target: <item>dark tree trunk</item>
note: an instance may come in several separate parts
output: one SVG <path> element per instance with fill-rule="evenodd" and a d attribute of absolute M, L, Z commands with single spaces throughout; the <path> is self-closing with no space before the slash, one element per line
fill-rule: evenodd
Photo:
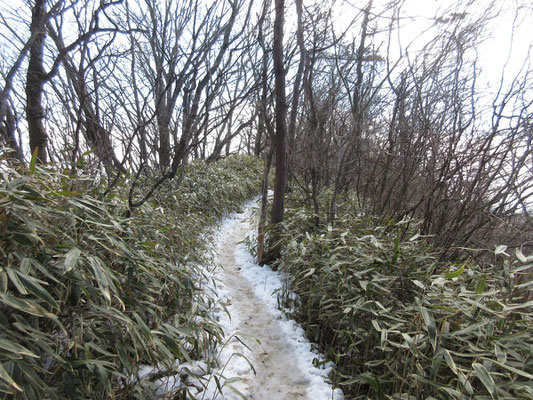
<path fill-rule="evenodd" d="M 126 174 L 126 170 L 116 156 L 113 148 L 110 134 L 102 125 L 96 113 L 91 104 L 91 100 L 87 97 L 81 101 L 83 102 L 83 110 L 85 117 L 85 128 L 88 141 L 95 150 L 97 155 L 103 164 L 109 176 L 113 167 Z M 86 89 L 84 94 L 87 94 Z"/>
<path fill-rule="evenodd" d="M 170 164 L 170 113 L 172 112 L 165 107 L 161 107 L 164 108 L 157 113 L 157 118 L 159 133 L 159 160 L 160 168 L 164 171 Z"/>
<path fill-rule="evenodd" d="M 357 53 L 356 77 L 356 81 L 353 94 L 351 107 L 354 120 L 354 125 L 353 139 L 355 151 L 354 157 L 359 158 L 361 137 L 363 129 L 363 112 L 362 101 L 363 81 L 364 77 L 363 72 L 363 66 L 366 44 L 366 39 L 368 35 L 368 28 L 371 8 L 374 0 L 369 0 L 367 7 L 363 10 L 364 14 L 361 30 L 360 42 Z M 349 149 L 345 149 L 341 157 L 341 162 L 337 167 L 337 171 L 334 186 L 334 190 L 331 201 L 328 219 L 331 224 L 335 223 L 337 208 L 337 199 L 340 191 L 344 189 L 345 176 L 347 172 L 345 166 L 346 160 L 349 159 Z M 356 187 L 360 187 L 357 183 Z"/>
<path fill-rule="evenodd" d="M 261 120 L 260 122 L 259 120 L 257 130 L 254 143 L 254 155 L 258 157 L 261 155 L 262 149 L 263 133 L 265 129 L 264 124 L 263 125 Z"/>
<path fill-rule="evenodd" d="M 93 101 L 90 95 L 90 91 L 83 70 L 75 65 L 73 60 L 68 53 L 61 37 L 52 27 L 49 27 L 50 37 L 55 43 L 60 53 L 62 53 L 61 62 L 65 69 L 66 73 L 79 100 L 79 113 L 78 117 L 82 122 L 85 129 L 85 134 L 88 144 L 94 149 L 97 156 L 100 159 L 109 177 L 113 168 L 125 174 L 126 170 L 116 155 L 113 148 L 110 132 L 104 127 L 100 118 L 98 108 L 98 99 Z M 95 92 L 97 96 L 98 82 L 95 82 Z"/>
<path fill-rule="evenodd" d="M 32 11 L 31 34 L 36 36 L 30 48 L 30 54 L 27 73 L 26 96 L 27 103 L 26 108 L 29 136 L 30 147 L 32 154 L 37 148 L 37 163 L 47 163 L 47 146 L 48 138 L 43 125 L 44 111 L 42 105 L 42 97 L 44 84 L 47 79 L 43 65 L 43 55 L 44 43 L 46 35 L 46 19 L 45 0 L 36 0 Z"/>
<path fill-rule="evenodd" d="M 260 213 L 258 228 L 257 249 L 257 259 L 260 265 L 265 263 L 264 257 L 265 237 L 265 228 L 267 208 L 268 193 L 269 177 L 271 166 L 273 154 L 273 146 L 268 151 L 265 158 L 265 165 L 263 174 L 262 189 L 262 193 Z"/>
<path fill-rule="evenodd" d="M 287 147 L 286 143 L 287 137 L 287 108 L 285 90 L 285 72 L 283 64 L 283 39 L 284 17 L 284 0 L 275 0 L 275 7 L 273 55 L 275 82 L 275 124 L 276 128 L 275 137 L 276 171 L 275 175 L 274 194 L 271 216 L 271 222 L 274 227 L 273 233 L 270 238 L 270 244 L 268 254 L 265 258 L 265 262 L 271 262 L 279 258 L 280 253 L 279 240 L 279 232 L 276 226 L 283 221 L 284 211 L 284 202 L 287 173 Z"/>
<path fill-rule="evenodd" d="M 294 84 L 291 105 L 291 110 L 289 120 L 288 134 L 289 152 L 291 152 L 294 146 L 297 114 L 300 95 L 300 88 L 305 65 L 307 60 L 307 54 L 304 43 L 303 28 L 302 16 L 303 12 L 303 7 L 302 0 L 295 0 L 297 15 L 297 41 L 300 54 L 300 58 Z"/>
<path fill-rule="evenodd" d="M 16 138 L 16 126 L 17 124 L 15 115 L 13 114 L 9 105 L 7 105 L 5 111 L 5 120 L 0 125 L 0 143 L 5 146 L 6 146 L 14 151 L 10 156 L 10 158 L 18 160 L 22 163 L 24 160 L 22 152 L 18 142 Z"/>

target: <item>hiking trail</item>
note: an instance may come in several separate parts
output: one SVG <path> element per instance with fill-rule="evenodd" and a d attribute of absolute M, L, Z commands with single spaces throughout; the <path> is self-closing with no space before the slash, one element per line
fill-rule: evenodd
<path fill-rule="evenodd" d="M 222 388 L 222 395 L 217 389 L 215 382 L 210 382 L 207 391 L 197 398 L 212 399 L 242 399 L 238 392 L 251 400 L 344 399 L 340 389 L 333 390 L 330 384 L 326 382 L 328 373 L 332 367 L 331 363 L 323 363 L 323 357 L 311 349 L 312 345 L 305 337 L 304 331 L 295 321 L 288 319 L 276 308 L 277 298 L 275 291 L 281 288 L 284 275 L 269 268 L 257 265 L 242 240 L 255 229 L 251 222 L 253 209 L 258 206 L 254 202 L 247 202 L 242 213 L 236 213 L 224 220 L 217 235 L 216 249 L 217 253 L 216 262 L 218 267 L 214 274 L 217 280 L 216 291 L 220 300 L 225 304 L 229 316 L 222 310 L 218 315 L 228 340 L 218 357 L 221 365 L 219 372 L 228 380 Z M 314 367 L 319 363 L 323 364 L 319 367 Z"/>

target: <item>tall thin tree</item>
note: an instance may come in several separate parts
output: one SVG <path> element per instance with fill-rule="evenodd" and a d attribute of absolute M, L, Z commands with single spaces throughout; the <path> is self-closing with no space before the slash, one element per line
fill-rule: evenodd
<path fill-rule="evenodd" d="M 276 168 L 274 188 L 274 195 L 271 216 L 271 223 L 276 227 L 270 239 L 270 244 L 269 249 L 264 261 L 269 262 L 273 261 L 278 258 L 280 254 L 280 250 L 278 238 L 279 231 L 277 225 L 283 221 L 284 213 L 284 203 L 287 175 L 287 107 L 285 89 L 285 76 L 286 74 L 283 63 L 283 48 L 284 12 L 285 4 L 284 0 L 275 0 L 275 14 L 273 44 L 273 56 L 275 87 L 275 154 L 276 160 L 275 164 Z"/>
<path fill-rule="evenodd" d="M 45 0 L 36 0 L 32 10 L 31 34 L 35 35 L 35 39 L 31 45 L 27 72 L 26 95 L 27 104 L 26 108 L 30 147 L 32 153 L 37 150 L 37 162 L 42 163 L 47 163 L 47 146 L 48 138 L 43 125 L 44 112 L 42 104 L 43 87 L 47 80 L 47 76 L 44 70 L 43 63 L 44 44 L 46 36 L 46 21 L 47 17 L 45 5 Z"/>

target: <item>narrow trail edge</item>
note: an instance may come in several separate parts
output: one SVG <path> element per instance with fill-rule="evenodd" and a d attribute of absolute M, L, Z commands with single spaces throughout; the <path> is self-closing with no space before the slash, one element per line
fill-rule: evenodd
<path fill-rule="evenodd" d="M 228 381 L 222 388 L 222 395 L 218 391 L 216 383 L 213 379 L 205 393 L 198 394 L 197 399 L 242 399 L 241 394 L 250 400 L 287 400 L 308 399 L 318 400 L 325 399 L 342 400 L 344 397 L 340 389 L 333 390 L 331 385 L 326 382 L 328 374 L 334 366 L 331 362 L 324 362 L 324 357 L 317 352 L 305 336 L 303 329 L 294 321 L 286 318 L 277 307 L 277 297 L 275 291 L 282 288 L 284 275 L 267 267 L 262 267 L 256 264 L 242 240 L 255 229 L 251 222 L 253 209 L 257 207 L 256 201 L 249 201 L 243 208 L 243 212 L 233 214 L 224 220 L 216 236 L 217 268 L 214 275 L 217 280 L 217 293 L 220 300 L 225 304 L 230 317 L 223 311 L 219 312 L 218 317 L 228 339 L 219 356 L 221 366 L 219 371 Z M 249 361 L 255 370 L 255 375 Z"/>

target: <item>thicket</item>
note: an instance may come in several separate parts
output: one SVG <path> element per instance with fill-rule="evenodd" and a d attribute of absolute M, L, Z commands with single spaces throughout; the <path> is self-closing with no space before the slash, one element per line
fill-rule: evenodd
<path fill-rule="evenodd" d="M 492 264 L 482 266 L 472 261 L 459 264 L 439 261 L 428 237 L 419 235 L 421 222 L 407 218 L 400 221 L 375 216 L 365 211 L 352 195 L 340 199 L 335 224 L 317 224 L 315 210 L 298 191 L 292 190 L 288 204 L 282 237 L 284 251 L 277 267 L 289 273 L 288 290 L 280 294 L 280 302 L 294 311 L 294 317 L 303 324 L 311 341 L 318 343 L 321 351 L 339 367 L 333 380 L 343 389 L 347 399 L 519 399 L 533 398 L 533 255 L 526 256 L 518 249 L 509 252 L 504 245 L 493 249 Z M 323 193 L 320 204 L 328 204 L 329 189 Z M 323 206 L 317 220 L 326 221 L 326 210 Z M 297 296 L 288 293 L 293 290 Z"/>
<path fill-rule="evenodd" d="M 209 316 L 214 300 L 198 290 L 206 272 L 198 265 L 208 261 L 206 250 L 208 228 L 226 212 L 237 209 L 243 201 L 259 191 L 261 163 L 252 157 L 234 156 L 215 163 L 195 162 L 189 166 L 179 187 L 171 180 L 146 203 L 129 214 L 125 189 L 115 188 L 114 194 L 103 197 L 105 185 L 90 175 L 78 173 L 75 177 L 47 168 L 21 172 L 2 162 L 0 188 L 0 389 L 3 397 L 21 399 L 53 398 L 58 399 L 153 398 L 155 393 L 150 381 L 158 377 L 140 378 L 138 369 L 143 365 L 159 366 L 159 374 L 176 374 L 178 364 L 207 357 L 212 347 L 222 336 L 221 328 Z M 179 387 L 173 395 L 186 392 L 186 387 Z"/>

